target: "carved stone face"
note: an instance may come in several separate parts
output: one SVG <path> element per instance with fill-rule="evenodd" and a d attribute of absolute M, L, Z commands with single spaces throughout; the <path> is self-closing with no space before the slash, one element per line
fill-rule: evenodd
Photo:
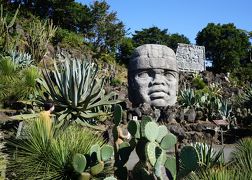
<path fill-rule="evenodd" d="M 150 104 L 151 106 L 160 107 L 166 107 L 169 105 L 174 105 L 176 102 L 177 82 L 177 78 L 176 80 L 177 75 L 176 72 L 168 71 L 170 70 L 160 69 L 148 69 L 144 70 L 141 70 L 137 71 L 134 77 L 135 85 L 135 87 L 139 90 L 138 95 L 139 93 L 139 99 L 143 102 Z"/>
<path fill-rule="evenodd" d="M 173 52 L 173 54 L 167 54 L 166 48 L 168 47 L 160 45 L 147 45 L 142 45 L 147 46 L 147 50 L 144 46 L 144 50 L 140 47 L 140 51 L 133 61 L 129 66 L 128 78 L 129 86 L 129 98 L 133 105 L 134 106 L 138 106 L 139 104 L 146 103 L 152 106 L 157 107 L 165 107 L 170 106 L 175 104 L 177 99 L 178 77 L 175 54 L 170 48 L 168 50 Z M 156 52 L 160 52 L 157 54 L 153 53 L 153 47 Z M 151 56 L 148 54 L 150 50 L 152 54 Z M 165 51 L 165 53 L 162 52 Z"/>

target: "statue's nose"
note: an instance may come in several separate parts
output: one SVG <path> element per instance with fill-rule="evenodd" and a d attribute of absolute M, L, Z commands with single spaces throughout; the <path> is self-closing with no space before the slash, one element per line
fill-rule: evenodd
<path fill-rule="evenodd" d="M 152 84 L 154 85 L 158 85 L 163 84 L 164 85 L 165 84 L 163 75 L 158 73 L 153 76 Z"/>

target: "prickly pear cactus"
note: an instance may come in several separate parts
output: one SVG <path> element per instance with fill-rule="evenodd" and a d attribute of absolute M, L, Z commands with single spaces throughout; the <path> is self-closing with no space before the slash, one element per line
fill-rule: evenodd
<path fill-rule="evenodd" d="M 184 147 L 183 147 L 180 153 L 181 168 L 180 168 L 178 176 L 181 178 L 186 176 L 187 175 L 191 172 L 196 170 L 198 167 L 199 158 L 197 150 L 192 146 L 186 146 Z"/>
<path fill-rule="evenodd" d="M 81 154 L 75 154 L 73 158 L 73 162 L 72 163 L 75 171 L 79 173 L 81 173 L 85 170 L 86 166 L 86 162 L 87 164 L 85 156 Z"/>
<path fill-rule="evenodd" d="M 82 180 L 87 180 L 91 179 L 95 176 L 99 175 L 104 170 L 104 166 L 106 162 L 107 164 L 112 158 L 114 154 L 113 147 L 109 145 L 105 145 L 101 147 L 97 144 L 96 144 L 92 146 L 91 146 L 89 154 L 85 155 L 79 154 L 75 154 L 73 158 L 73 162 L 72 162 L 74 170 L 78 173 L 79 173 L 79 179 Z M 88 164 L 85 156 L 88 156 L 89 157 Z"/>
<path fill-rule="evenodd" d="M 117 126 L 120 124 L 120 123 L 122 119 L 122 111 L 123 113 L 122 108 L 120 105 L 116 104 L 114 107 L 114 115 L 113 113 L 114 117 L 113 121 L 116 127 Z"/>
<path fill-rule="evenodd" d="M 128 131 L 132 133 L 133 140 L 136 141 L 136 152 L 140 160 L 138 164 L 134 167 L 133 171 L 133 177 L 135 173 L 136 178 L 145 177 L 145 179 L 162 178 L 162 173 L 161 171 L 162 167 L 166 167 L 169 171 L 169 169 L 173 170 L 173 174 L 175 177 L 174 169 L 176 172 L 176 162 L 168 165 L 169 161 L 166 160 L 171 158 L 167 156 L 166 151 L 172 148 L 177 142 L 177 138 L 173 134 L 172 135 L 164 125 L 159 126 L 156 122 L 154 122 L 150 116 L 144 116 L 141 122 L 137 122 L 133 121 L 133 120 L 129 122 Z"/>

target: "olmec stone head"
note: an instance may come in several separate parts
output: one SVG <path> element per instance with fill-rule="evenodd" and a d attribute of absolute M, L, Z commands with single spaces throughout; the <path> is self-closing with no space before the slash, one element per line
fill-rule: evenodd
<path fill-rule="evenodd" d="M 128 87 L 129 99 L 132 103 L 133 107 L 136 107 L 143 103 L 147 103 L 156 108 L 171 106 L 175 104 L 177 99 L 178 79 L 178 72 L 176 58 L 174 51 L 168 47 L 163 45 L 151 44 L 146 44 L 136 48 L 129 63 L 128 72 Z"/>

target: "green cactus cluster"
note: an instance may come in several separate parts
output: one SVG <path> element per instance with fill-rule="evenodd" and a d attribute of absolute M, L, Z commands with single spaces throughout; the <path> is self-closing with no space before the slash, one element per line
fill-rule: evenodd
<path fill-rule="evenodd" d="M 104 170 L 104 166 L 106 162 L 110 161 L 113 157 L 114 154 L 113 147 L 109 145 L 103 145 L 101 148 L 98 144 L 94 144 L 96 145 L 91 146 L 89 154 L 84 155 L 79 153 L 74 155 L 72 164 L 75 171 L 79 176 L 79 179 L 82 180 L 88 180 L 93 178 L 91 177 L 94 177 L 100 174 Z M 106 179 L 112 179 L 115 177 L 108 177 Z"/>
<path fill-rule="evenodd" d="M 135 166 L 132 171 L 133 179 L 163 179 L 163 174 L 161 170 L 164 166 L 169 172 L 173 179 L 175 179 L 178 177 L 183 177 L 196 169 L 199 161 L 196 149 L 191 146 L 185 146 L 181 151 L 180 158 L 180 162 L 184 167 L 177 169 L 177 161 L 175 156 L 168 156 L 166 151 L 174 147 L 177 142 L 177 137 L 170 133 L 165 125 L 159 125 L 148 116 L 143 116 L 141 121 L 130 120 L 128 123 L 128 130 L 132 137 L 129 142 L 123 141 L 119 146 L 115 145 L 115 165 L 118 171 L 114 174 L 120 179 L 128 179 L 127 172 L 125 165 L 129 158 L 131 152 L 135 149 L 137 154 L 139 158 L 139 162 Z M 116 105 L 114 109 L 114 123 L 113 134 L 115 143 L 118 138 L 118 127 L 121 121 L 122 117 L 122 109 L 120 105 Z"/>
<path fill-rule="evenodd" d="M 129 122 L 128 129 L 136 143 L 136 152 L 140 160 L 136 165 L 133 170 L 133 175 L 135 179 L 151 179 L 155 178 L 162 179 L 162 173 L 161 171 L 162 167 L 166 167 L 170 172 L 175 172 L 173 175 L 174 177 L 176 175 L 176 162 L 172 164 L 167 162 L 172 158 L 167 155 L 167 150 L 171 149 L 177 142 L 177 138 L 171 133 L 168 130 L 165 125 L 159 125 L 155 122 L 148 116 L 144 116 L 141 121 L 142 122 L 132 120 Z M 169 166 L 165 164 L 171 165 Z"/>

